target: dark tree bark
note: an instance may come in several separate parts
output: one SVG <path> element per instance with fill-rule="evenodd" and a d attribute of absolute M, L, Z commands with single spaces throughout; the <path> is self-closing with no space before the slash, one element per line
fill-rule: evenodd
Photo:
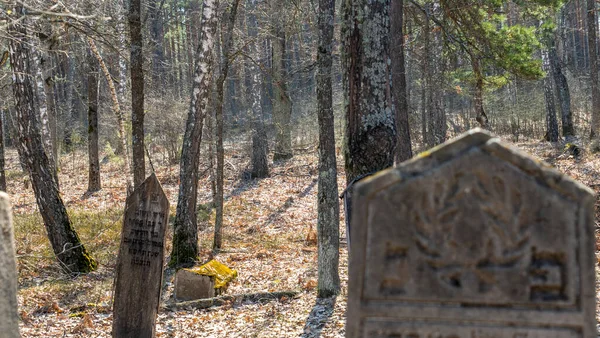
<path fill-rule="evenodd" d="M 289 94 L 288 87 L 287 53 L 286 48 L 286 34 L 284 24 L 285 1 L 272 1 L 273 35 L 272 42 L 273 52 L 272 76 L 273 84 L 273 119 L 276 133 L 273 154 L 273 161 L 289 159 L 293 157 L 291 142 L 291 124 L 292 102 Z"/>
<path fill-rule="evenodd" d="M 543 50 L 542 53 L 543 69 L 547 75 L 543 80 L 544 92 L 546 107 L 546 140 L 550 142 L 557 142 L 559 137 L 558 126 L 556 115 L 556 107 L 554 97 L 554 90 L 551 77 L 552 71 L 548 54 L 548 50 Z"/>
<path fill-rule="evenodd" d="M 0 191 L 5 191 L 6 193 L 7 187 L 6 181 L 5 166 L 5 162 L 4 139 L 4 128 L 3 128 L 5 116 L 5 111 L 0 109 Z"/>
<path fill-rule="evenodd" d="M 188 113 L 180 163 L 180 178 L 179 191 L 174 228 L 173 248 L 171 254 L 170 266 L 179 266 L 192 264 L 196 261 L 198 253 L 198 234 L 196 214 L 198 177 L 199 149 L 202 135 L 203 120 L 206 114 L 211 86 L 210 81 L 213 63 L 212 56 L 212 49 L 214 42 L 217 23 L 216 13 L 218 6 L 218 0 L 204 0 L 201 22 L 201 34 L 200 43 L 196 55 L 194 78 L 192 90 L 190 108 Z"/>
<path fill-rule="evenodd" d="M 99 87 L 98 74 L 99 69 L 96 58 L 94 57 L 92 52 L 90 50 L 88 57 L 89 70 L 87 78 L 88 98 L 88 156 L 89 164 L 88 187 L 87 192 L 93 192 L 101 189 L 100 169 L 99 158 L 98 133 L 98 91 Z"/>
<path fill-rule="evenodd" d="M 90 272 L 96 268 L 97 264 L 89 255 L 74 230 L 59 192 L 56 180 L 49 167 L 49 161 L 43 146 L 40 128 L 37 116 L 34 87 L 35 83 L 32 62 L 33 58 L 29 49 L 30 43 L 26 29 L 27 19 L 15 20 L 9 27 L 10 40 L 9 46 L 13 76 L 13 94 L 16 101 L 16 110 L 14 120 L 17 125 L 18 138 L 17 147 L 20 157 L 25 164 L 30 177 L 40 212 L 42 216 L 51 245 L 63 269 L 69 273 Z M 21 15 L 23 10 L 22 5 L 17 5 L 14 12 Z"/>
<path fill-rule="evenodd" d="M 483 106 L 484 80 L 482 71 L 480 67 L 480 62 L 476 55 L 470 55 L 471 60 L 471 64 L 475 78 L 475 86 L 474 105 L 476 116 L 476 120 L 480 125 L 480 127 L 485 129 L 488 128 L 488 118 Z"/>
<path fill-rule="evenodd" d="M 120 105 L 119 100 L 114 82 L 108 68 L 105 63 L 103 58 L 96 46 L 95 41 L 88 36 L 88 42 L 90 49 L 98 61 L 99 66 L 103 73 L 108 85 L 112 102 L 114 112 L 117 118 L 118 132 L 121 146 L 123 150 L 124 160 L 124 169 L 128 186 L 128 190 L 132 190 L 131 169 L 124 125 L 124 117 Z"/>
<path fill-rule="evenodd" d="M 319 6 L 318 25 L 319 35 L 317 59 L 317 95 L 319 134 L 319 166 L 318 189 L 318 218 L 317 223 L 318 237 L 318 272 L 317 297 L 324 298 L 339 294 L 340 289 L 339 266 L 339 209 L 337 179 L 337 170 L 335 148 L 334 118 L 332 103 L 332 82 L 331 78 L 332 66 L 332 53 L 335 7 L 335 0 L 319 0 Z"/>
<path fill-rule="evenodd" d="M 410 131 L 408 118 L 409 112 L 405 64 L 404 49 L 403 18 L 403 10 L 404 0 L 392 0 L 390 12 L 391 20 L 391 47 L 392 77 L 394 106 L 396 107 L 396 120 L 397 138 L 395 156 L 395 163 L 398 164 L 412 157 L 412 152 Z"/>
<path fill-rule="evenodd" d="M 144 139 L 144 81 L 143 58 L 143 39 L 141 30 L 142 26 L 141 19 L 141 0 L 131 0 L 129 7 L 129 14 L 128 18 L 131 44 L 130 56 L 131 70 L 132 120 L 132 156 L 134 188 L 141 184 L 145 179 L 145 162 Z"/>
<path fill-rule="evenodd" d="M 233 45 L 233 29 L 235 25 L 237 10 L 240 0 L 234 0 L 230 8 L 226 11 L 223 19 L 222 32 L 222 38 L 223 42 L 222 49 L 222 58 L 220 64 L 221 69 L 216 85 L 217 89 L 216 116 L 216 149 L 217 159 L 216 182 L 216 196 L 215 200 L 216 212 L 213 248 L 214 251 L 218 251 L 222 246 L 223 207 L 224 161 L 223 130 L 224 119 L 223 116 L 224 90 L 224 83 L 228 75 L 230 64 L 230 56 Z"/>
<path fill-rule="evenodd" d="M 151 78 L 153 86 L 160 94 L 164 94 L 166 88 L 162 82 L 165 78 L 165 69 L 164 64 L 165 60 L 164 51 L 164 29 L 162 12 L 162 8 L 161 6 L 164 2 L 160 0 L 151 0 L 149 2 L 148 15 L 150 35 L 150 39 L 152 54 L 152 67 Z"/>
<path fill-rule="evenodd" d="M 589 45 L 588 52 L 590 67 L 590 82 L 592 101 L 592 117 L 590 135 L 591 139 L 598 137 L 600 130 L 600 89 L 598 81 L 598 70 L 597 47 L 597 27 L 596 0 L 587 0 L 587 22 L 588 44 Z"/>
<path fill-rule="evenodd" d="M 342 39 L 343 49 L 342 60 L 346 126 L 345 145 L 345 163 L 347 184 L 357 178 L 391 166 L 393 162 L 396 140 L 395 115 L 392 111 L 390 73 L 388 64 L 390 45 L 390 31 L 389 18 L 390 0 L 375 1 L 357 0 L 351 1 L 345 0 L 342 5 Z"/>
<path fill-rule="evenodd" d="M 562 67 L 556 51 L 554 43 L 549 50 L 549 59 L 556 88 L 556 92 L 561 112 L 562 132 L 564 138 L 568 139 L 575 136 L 575 132 L 573 122 L 573 117 L 571 107 L 571 103 L 570 92 L 567 80 L 562 71 Z"/>
<path fill-rule="evenodd" d="M 247 88 L 247 96 L 250 101 L 253 130 L 252 137 L 251 174 L 252 178 L 264 178 L 269 176 L 268 161 L 268 142 L 263 113 L 264 107 L 262 103 L 263 92 L 266 90 L 258 68 L 255 62 L 246 62 L 247 67 L 246 71 L 250 79 L 250 84 Z M 247 12 L 247 26 L 248 36 L 254 40 L 249 47 L 251 55 L 255 57 L 259 56 L 265 49 L 259 47 L 258 36 L 258 32 L 256 15 L 255 11 L 256 7 L 256 0 L 248 0 L 246 8 Z"/>

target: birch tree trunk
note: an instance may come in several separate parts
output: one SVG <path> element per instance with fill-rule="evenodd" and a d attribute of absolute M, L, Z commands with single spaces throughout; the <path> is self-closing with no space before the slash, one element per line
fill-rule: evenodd
<path fill-rule="evenodd" d="M 17 149 L 20 157 L 24 161 L 31 180 L 39 209 L 42 216 L 51 245 L 63 269 L 68 273 L 89 272 L 96 268 L 97 264 L 88 254 L 73 228 L 65 207 L 60 195 L 55 177 L 49 169 L 49 161 L 43 146 L 40 128 L 37 118 L 38 112 L 35 103 L 35 73 L 32 64 L 33 58 L 29 49 L 30 43 L 26 29 L 27 19 L 13 21 L 7 30 L 11 37 L 9 44 L 13 77 L 13 93 L 16 103 L 16 107 L 14 119 L 18 135 Z M 22 15 L 23 9 L 21 5 L 16 5 L 15 14 Z"/>
<path fill-rule="evenodd" d="M 47 35 L 41 35 L 39 39 L 40 44 L 36 54 L 39 59 L 38 70 L 36 78 L 38 92 L 38 96 L 40 104 L 40 115 L 42 138 L 51 169 L 58 183 L 57 168 L 58 170 L 58 162 L 56 144 L 56 107 L 54 98 L 52 68 L 51 59 L 49 53 L 53 48 L 55 41 L 53 35 L 51 26 L 48 25 L 42 28 L 45 29 L 50 33 Z"/>
<path fill-rule="evenodd" d="M 339 266 L 339 209 L 337 179 L 337 169 L 335 149 L 334 119 L 332 101 L 332 54 L 335 8 L 335 0 L 319 0 L 318 31 L 319 37 L 317 59 L 317 105 L 319 129 L 319 166 L 318 189 L 318 217 L 317 222 L 318 238 L 318 270 L 317 297 L 324 298 L 339 294 L 340 289 Z"/>
<path fill-rule="evenodd" d="M 202 135 L 203 120 L 207 110 L 211 86 L 210 82 L 213 63 L 212 56 L 212 49 L 214 42 L 217 23 L 216 13 L 218 6 L 218 0 L 203 0 L 200 43 L 196 55 L 194 78 L 192 90 L 190 108 L 188 113 L 180 163 L 180 178 L 179 191 L 174 228 L 173 248 L 171 254 L 170 266 L 179 266 L 192 264 L 196 261 L 198 253 L 198 234 L 196 214 L 197 199 L 199 148 Z"/>

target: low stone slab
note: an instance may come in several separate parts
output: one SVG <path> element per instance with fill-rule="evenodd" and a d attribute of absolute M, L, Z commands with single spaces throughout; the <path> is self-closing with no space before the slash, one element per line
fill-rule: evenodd
<path fill-rule="evenodd" d="M 175 298 L 179 300 L 190 300 L 206 298 L 211 298 L 224 292 L 230 281 L 234 279 L 237 275 L 237 271 L 233 270 L 216 260 L 212 260 L 201 266 L 191 268 L 181 269 L 176 273 L 175 284 Z"/>
<path fill-rule="evenodd" d="M 475 130 L 394 168 L 381 172 L 357 184 L 354 194 L 349 275 L 347 337 L 480 338 L 596 338 L 595 295 L 594 222 L 593 208 L 595 199 L 591 190 L 557 171 L 480 130 Z"/>
<path fill-rule="evenodd" d="M 175 278 L 175 298 L 181 301 L 185 301 L 215 297 L 215 288 L 214 277 L 201 275 L 186 269 L 181 269 L 177 271 Z"/>

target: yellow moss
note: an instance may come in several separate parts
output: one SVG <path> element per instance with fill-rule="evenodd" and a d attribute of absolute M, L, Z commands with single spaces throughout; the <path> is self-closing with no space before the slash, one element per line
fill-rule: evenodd
<path fill-rule="evenodd" d="M 212 260 L 207 263 L 199 267 L 190 268 L 185 270 L 201 275 L 210 276 L 215 278 L 215 289 L 219 289 L 226 286 L 230 281 L 237 277 L 237 271 L 231 269 L 225 265 L 215 260 Z"/>

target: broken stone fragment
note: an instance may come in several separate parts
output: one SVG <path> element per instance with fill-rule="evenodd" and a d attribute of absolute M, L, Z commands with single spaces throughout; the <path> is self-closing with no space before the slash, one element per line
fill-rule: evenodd
<path fill-rule="evenodd" d="M 175 298 L 179 300 L 190 300 L 206 298 L 211 298 L 221 294 L 226 290 L 228 285 L 237 275 L 237 271 L 231 269 L 225 265 L 215 260 L 212 260 L 203 265 L 179 270 L 176 274 L 175 281 Z"/>

